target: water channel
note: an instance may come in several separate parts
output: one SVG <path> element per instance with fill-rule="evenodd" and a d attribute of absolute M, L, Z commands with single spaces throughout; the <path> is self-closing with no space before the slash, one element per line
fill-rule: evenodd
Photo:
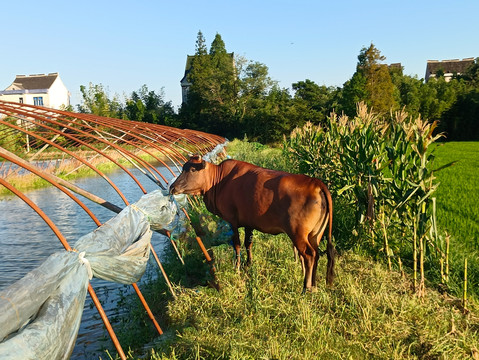
<path fill-rule="evenodd" d="M 45 222 L 26 204 L 20 199 L 14 196 L 0 197 L 0 290 L 20 279 L 47 259 L 52 253 L 64 250 L 60 242 Z M 41 208 L 58 227 L 71 246 L 82 236 L 94 230 L 97 226 L 84 211 L 66 195 L 53 187 L 24 192 L 25 194 Z M 101 347 L 106 346 L 112 348 L 111 341 L 100 341 L 106 334 L 102 323 L 89 295 L 87 294 L 81 325 L 76 343 L 71 359 L 107 358 Z M 109 318 L 113 314 L 118 314 L 116 307 L 120 293 L 134 293 L 132 287 L 100 280 L 94 278 L 91 283 Z M 125 206 L 118 194 L 105 180 L 99 177 L 90 177 L 72 181 L 78 186 L 120 207 Z M 135 202 L 144 194 L 128 174 L 120 170 L 108 175 L 130 202 Z M 103 224 L 117 214 L 82 197 L 78 196 L 92 211 Z M 154 232 L 151 243 L 160 257 L 165 246 L 169 246 L 169 239 Z M 148 192 L 158 189 L 158 186 L 134 168 L 131 172 L 137 177 Z M 155 276 L 158 268 L 151 255 L 146 276 Z M 171 173 L 164 168 L 158 167 L 167 179 L 172 179 Z M 141 280 L 139 286 L 141 290 Z"/>

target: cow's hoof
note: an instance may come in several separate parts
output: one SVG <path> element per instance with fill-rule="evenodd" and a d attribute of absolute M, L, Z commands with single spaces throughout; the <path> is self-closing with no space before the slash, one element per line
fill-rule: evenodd
<path fill-rule="evenodd" d="M 303 294 L 308 293 L 317 293 L 318 291 L 317 287 L 310 287 L 308 288 L 303 288 Z"/>

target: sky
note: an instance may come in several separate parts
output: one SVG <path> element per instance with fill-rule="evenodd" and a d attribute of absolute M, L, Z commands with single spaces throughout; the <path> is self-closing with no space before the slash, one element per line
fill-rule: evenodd
<path fill-rule="evenodd" d="M 58 72 L 62 80 L 71 93 L 71 103 L 75 105 L 81 102 L 80 85 L 102 84 L 111 98 L 116 95 L 123 99 L 144 85 L 158 93 L 163 92 L 165 101 L 171 101 L 176 109 L 181 103 L 180 81 L 184 74 L 186 56 L 194 54 L 197 34 L 201 30 L 209 47 L 217 33 L 221 35 L 228 51 L 252 61 L 263 63 L 268 67 L 270 77 L 283 88 L 290 88 L 293 83 L 309 79 L 320 85 L 341 86 L 353 75 L 361 49 L 373 43 L 386 59 L 385 63 L 401 63 L 406 75 L 424 77 L 427 60 L 460 59 L 479 56 L 479 1 L 405 0 L 400 1 L 378 0 L 345 1 L 267 0 L 216 1 L 162 0 L 109 1 L 105 0 L 61 1 L 2 0 L 0 8 L 0 90 L 8 87 L 18 74 L 26 75 Z"/>

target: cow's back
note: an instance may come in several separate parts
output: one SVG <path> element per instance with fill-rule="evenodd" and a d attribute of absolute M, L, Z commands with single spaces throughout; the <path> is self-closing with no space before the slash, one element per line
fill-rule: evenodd
<path fill-rule="evenodd" d="M 296 233 L 299 226 L 306 227 L 308 232 L 312 230 L 320 219 L 322 211 L 326 211 L 324 198 L 321 194 L 320 180 L 301 175 L 266 169 L 250 164 L 233 160 L 227 160 L 220 164 L 221 172 L 221 180 L 209 191 L 205 195 L 205 202 L 209 210 L 223 218 L 234 226 L 241 227 L 250 227 L 266 233 L 275 234 L 283 232 L 289 234 Z"/>

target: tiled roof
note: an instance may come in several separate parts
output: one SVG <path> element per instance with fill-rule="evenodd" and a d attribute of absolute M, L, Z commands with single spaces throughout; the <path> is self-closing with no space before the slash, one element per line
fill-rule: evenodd
<path fill-rule="evenodd" d="M 22 90 L 45 89 L 49 89 L 58 76 L 58 73 L 51 73 L 47 75 L 43 74 L 31 75 L 27 76 L 23 75 L 17 75 L 14 81 L 6 90 Z"/>
<path fill-rule="evenodd" d="M 455 73 L 459 74 L 464 73 L 465 70 L 474 62 L 474 58 L 467 58 L 462 60 L 456 59 L 439 61 L 435 60 L 427 60 L 427 74 L 436 74 L 440 69 L 445 73 L 450 73 L 454 74 Z"/>

